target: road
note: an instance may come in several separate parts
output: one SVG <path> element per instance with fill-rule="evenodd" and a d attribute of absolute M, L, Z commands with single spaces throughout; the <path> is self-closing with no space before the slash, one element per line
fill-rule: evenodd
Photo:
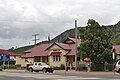
<path fill-rule="evenodd" d="M 0 72 L 0 80 L 120 80 L 120 75 L 107 75 L 103 74 L 105 75 L 91 74 L 56 74 L 52 73 L 54 74 L 50 73 L 38 73 L 32 72 L 34 73 L 24 72 Z"/>

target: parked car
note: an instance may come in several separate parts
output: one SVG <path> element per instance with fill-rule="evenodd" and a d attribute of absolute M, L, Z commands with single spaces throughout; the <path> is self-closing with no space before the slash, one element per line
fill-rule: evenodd
<path fill-rule="evenodd" d="M 119 59 L 115 65 L 115 71 L 119 73 L 120 73 L 120 61 Z"/>
<path fill-rule="evenodd" d="M 54 70 L 53 67 L 50 66 L 45 63 L 41 62 L 34 62 L 32 66 L 31 64 L 28 68 L 29 72 L 33 72 L 33 71 L 37 72 L 41 71 L 46 72 L 51 72 L 51 74 Z"/>

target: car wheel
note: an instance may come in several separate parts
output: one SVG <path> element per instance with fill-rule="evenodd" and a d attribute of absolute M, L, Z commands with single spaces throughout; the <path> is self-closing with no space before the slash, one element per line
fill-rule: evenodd
<path fill-rule="evenodd" d="M 42 68 L 44 69 L 42 70 L 44 73 L 48 71 L 47 70 L 46 68 Z"/>
<path fill-rule="evenodd" d="M 31 68 L 30 67 L 29 72 L 33 72 L 33 69 Z"/>

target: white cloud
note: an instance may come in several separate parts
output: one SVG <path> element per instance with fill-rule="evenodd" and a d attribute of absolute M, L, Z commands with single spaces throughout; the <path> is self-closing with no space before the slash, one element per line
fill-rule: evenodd
<path fill-rule="evenodd" d="M 7 49 L 14 46 L 20 46 L 25 45 L 29 43 L 34 43 L 30 40 L 32 40 L 32 34 L 40 34 L 38 38 L 40 39 L 40 41 L 46 40 L 47 38 L 48 33 L 50 33 L 52 38 L 58 35 L 68 29 L 74 28 L 74 20 L 77 19 L 78 21 L 78 26 L 81 26 L 86 25 L 88 19 L 92 18 L 99 22 L 101 24 L 107 25 L 110 24 L 115 24 L 119 21 L 120 17 L 120 1 L 118 0 L 74 0 L 30 0 L 0 0 L 0 44 L 0 48 L 4 48 Z"/>

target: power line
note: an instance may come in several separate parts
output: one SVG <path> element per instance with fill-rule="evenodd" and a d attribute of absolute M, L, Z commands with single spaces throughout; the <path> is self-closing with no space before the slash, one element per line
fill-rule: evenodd
<path fill-rule="evenodd" d="M 34 36 L 35 39 L 31 41 L 34 41 L 35 43 L 35 48 L 36 46 L 36 41 L 40 39 L 35 38 L 40 34 L 35 34 L 31 36 Z"/>

